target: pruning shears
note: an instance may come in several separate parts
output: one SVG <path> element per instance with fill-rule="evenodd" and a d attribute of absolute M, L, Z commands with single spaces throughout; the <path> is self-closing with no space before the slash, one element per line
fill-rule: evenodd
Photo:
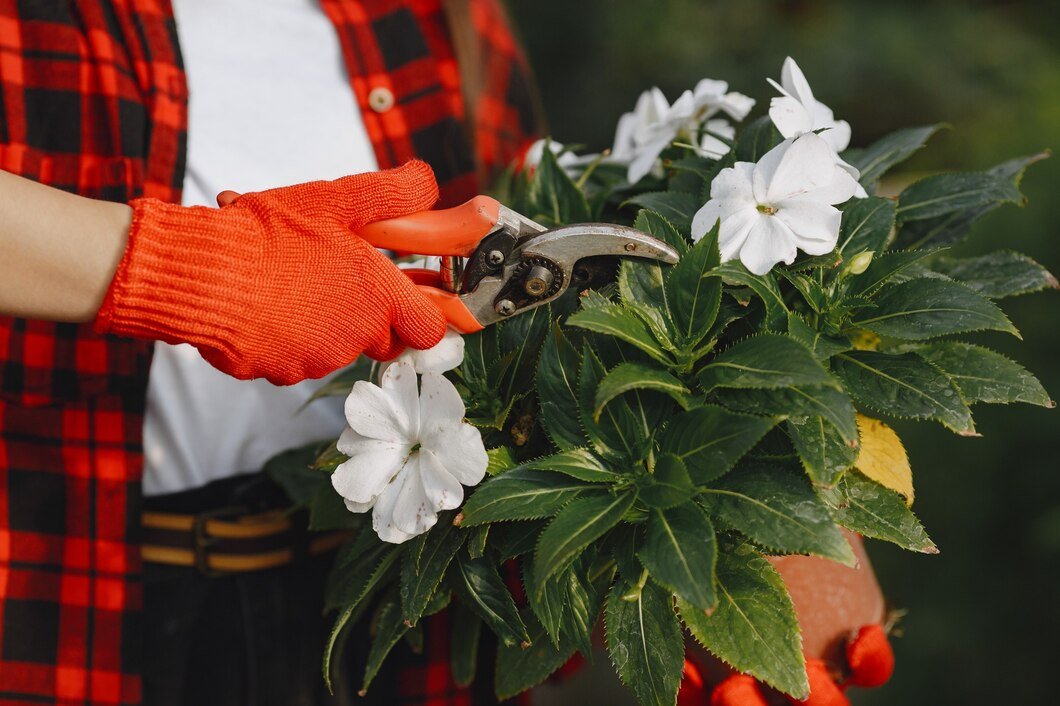
<path fill-rule="evenodd" d="M 471 333 L 554 300 L 572 286 L 582 289 L 602 284 L 613 274 L 616 257 L 637 257 L 675 264 L 680 256 L 670 245 L 633 228 L 603 223 L 578 223 L 550 229 L 502 205 L 491 197 L 479 195 L 461 205 L 448 209 L 422 212 L 369 224 L 358 230 L 358 235 L 374 246 L 398 252 L 442 257 L 441 270 L 419 269 L 403 270 L 435 304 L 439 306 L 452 327 L 461 333 Z"/>

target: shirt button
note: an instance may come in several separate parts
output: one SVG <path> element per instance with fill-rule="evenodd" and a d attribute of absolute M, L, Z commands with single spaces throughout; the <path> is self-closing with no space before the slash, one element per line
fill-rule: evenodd
<path fill-rule="evenodd" d="M 378 113 L 383 113 L 389 111 L 394 105 L 395 101 L 394 94 L 387 87 L 378 86 L 371 90 L 368 97 L 368 101 L 371 108 Z"/>

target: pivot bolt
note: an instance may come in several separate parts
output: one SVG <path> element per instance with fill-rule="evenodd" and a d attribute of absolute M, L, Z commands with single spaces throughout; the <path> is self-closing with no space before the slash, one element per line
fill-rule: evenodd
<path fill-rule="evenodd" d="M 625 245 L 625 250 L 628 252 L 632 252 L 636 250 L 637 246 L 637 244 L 633 242 L 627 242 Z"/>
<path fill-rule="evenodd" d="M 515 313 L 516 308 L 515 303 L 508 299 L 502 299 L 495 304 L 495 311 L 502 316 L 510 316 Z"/>
<path fill-rule="evenodd" d="M 504 261 L 504 254 L 499 250 L 492 250 L 487 253 L 486 260 L 488 264 L 495 267 L 501 265 Z"/>
<path fill-rule="evenodd" d="M 554 280 L 553 275 L 549 269 L 539 265 L 535 265 L 530 270 L 524 282 L 524 289 L 527 294 L 533 297 L 540 297 L 548 291 Z"/>

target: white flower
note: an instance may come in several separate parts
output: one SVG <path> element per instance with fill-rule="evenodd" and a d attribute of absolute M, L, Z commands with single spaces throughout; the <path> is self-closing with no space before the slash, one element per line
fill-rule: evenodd
<path fill-rule="evenodd" d="M 731 142 L 735 136 L 735 127 L 723 119 L 711 119 L 706 122 L 704 133 L 700 141 L 697 152 L 702 155 L 714 159 L 719 159 L 729 152 L 731 145 L 719 138 L 724 138 Z"/>
<path fill-rule="evenodd" d="M 719 243 L 721 258 L 725 261 L 739 257 L 748 270 L 757 275 L 765 274 L 778 262 L 793 263 L 799 248 L 810 255 L 822 255 L 832 251 L 837 244 L 841 214 L 833 205 L 843 203 L 854 195 L 858 184 L 835 160 L 831 147 L 818 135 L 810 133 L 786 140 L 765 154 L 758 163 L 740 162 L 721 171 L 711 183 L 711 198 L 694 216 L 691 236 L 698 241 L 720 220 Z"/>
<path fill-rule="evenodd" d="M 465 406 L 452 383 L 438 373 L 425 373 L 418 391 L 416 374 L 409 362 L 398 362 L 386 369 L 379 386 L 363 381 L 356 382 L 345 404 L 345 414 L 349 426 L 338 440 L 338 450 L 351 457 L 336 469 L 332 477 L 332 484 L 351 512 L 373 511 L 373 527 L 382 541 L 401 543 L 430 529 L 436 523 L 438 511 L 459 507 L 463 499 L 463 485 L 473 486 L 480 482 L 485 474 L 488 459 L 479 431 L 463 421 Z"/>
<path fill-rule="evenodd" d="M 577 173 L 599 155 L 577 155 L 562 143 L 550 139 L 542 138 L 537 140 L 528 147 L 524 155 L 523 164 L 525 168 L 536 168 L 541 162 L 546 144 L 551 152 L 556 156 L 558 165 L 570 175 Z"/>
<path fill-rule="evenodd" d="M 408 347 L 390 363 L 386 364 L 387 368 L 391 365 L 401 362 L 406 362 L 412 365 L 416 373 L 420 374 L 431 373 L 443 373 L 459 366 L 463 361 L 465 344 L 462 336 L 456 331 L 452 329 L 448 329 L 438 344 L 428 349 L 421 350 Z"/>
<path fill-rule="evenodd" d="M 633 111 L 622 116 L 618 124 L 610 161 L 628 164 L 627 181 L 635 183 L 657 168 L 659 154 L 677 139 L 693 144 L 697 141 L 700 127 L 707 121 L 707 130 L 725 136 L 733 132 L 728 122 L 722 119 L 709 120 L 721 111 L 736 120 L 742 120 L 754 104 L 753 99 L 735 92 L 729 92 L 727 83 L 703 78 L 692 91 L 685 91 L 671 106 L 659 89 L 655 87 L 641 94 Z M 700 144 L 701 154 L 717 158 L 728 152 L 729 146 L 720 140 L 706 134 Z"/>
<path fill-rule="evenodd" d="M 859 171 L 838 155 L 848 147 L 851 137 L 851 127 L 847 121 L 835 120 L 833 110 L 816 99 L 802 71 L 791 57 L 787 57 L 782 68 L 782 85 L 771 79 L 766 80 L 783 95 L 771 99 L 769 114 L 774 124 L 784 138 L 793 138 L 806 133 L 817 132 L 833 150 L 836 162 L 856 180 L 860 177 Z M 867 193 L 859 184 L 855 193 L 858 198 L 867 197 Z"/>

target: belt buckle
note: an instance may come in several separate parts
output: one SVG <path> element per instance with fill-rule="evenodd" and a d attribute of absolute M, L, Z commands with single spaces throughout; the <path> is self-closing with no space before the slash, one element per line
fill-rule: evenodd
<path fill-rule="evenodd" d="M 194 562 L 195 568 L 203 575 L 209 578 L 225 575 L 227 572 L 211 569 L 209 565 L 209 548 L 217 543 L 218 539 L 207 534 L 207 522 L 211 520 L 232 519 L 237 518 L 249 512 L 247 508 L 239 506 L 230 506 L 200 513 L 196 515 L 192 526 Z"/>

